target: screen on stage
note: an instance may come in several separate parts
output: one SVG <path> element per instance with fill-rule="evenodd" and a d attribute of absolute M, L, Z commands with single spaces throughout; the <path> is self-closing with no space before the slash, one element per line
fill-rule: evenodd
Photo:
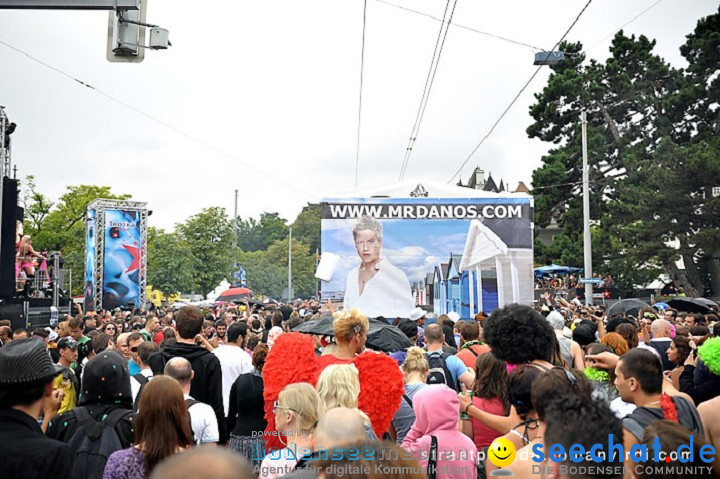
<path fill-rule="evenodd" d="M 142 245 L 140 224 L 141 216 L 141 211 L 133 211 L 106 209 L 105 214 L 103 283 L 103 298 L 102 303 L 105 310 L 123 306 L 140 306 L 139 301 L 140 290 L 139 277 L 139 263 Z"/>
<path fill-rule="evenodd" d="M 533 206 L 531 196 L 480 198 L 371 198 L 327 199 L 322 203 L 321 238 L 322 255 L 333 256 L 332 273 L 322 282 L 322 300 L 342 301 L 344 309 L 358 308 L 371 317 L 382 316 L 386 318 L 407 317 L 414 307 L 420 306 L 439 315 L 454 311 L 465 319 L 481 311 L 488 313 L 499 306 L 513 302 L 531 304 L 533 297 Z"/>
<path fill-rule="evenodd" d="M 91 311 L 95 309 L 94 298 L 95 276 L 96 239 L 95 241 L 97 211 L 93 209 L 87 211 L 86 228 L 86 240 L 84 290 L 84 307 L 85 311 Z"/>

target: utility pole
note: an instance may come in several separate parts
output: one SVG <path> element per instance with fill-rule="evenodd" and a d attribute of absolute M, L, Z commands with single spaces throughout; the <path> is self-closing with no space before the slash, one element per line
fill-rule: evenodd
<path fill-rule="evenodd" d="M 292 227 L 289 227 L 289 236 L 288 259 L 288 302 L 293 299 L 292 286 Z"/>
<path fill-rule="evenodd" d="M 234 250 L 237 244 L 238 224 L 237 226 L 238 204 L 238 191 L 239 190 L 235 189 L 234 204 L 233 227 L 233 232 L 234 232 L 232 245 Z"/>
<path fill-rule="evenodd" d="M 586 279 L 592 279 L 593 275 L 592 270 L 592 253 L 591 242 L 590 219 L 589 182 L 589 174 L 587 144 L 587 118 L 586 111 L 581 111 L 582 140 L 583 174 L 583 234 L 584 256 L 584 275 Z M 593 305 L 593 285 L 589 282 L 585 282 L 585 301 L 587 305 Z"/>

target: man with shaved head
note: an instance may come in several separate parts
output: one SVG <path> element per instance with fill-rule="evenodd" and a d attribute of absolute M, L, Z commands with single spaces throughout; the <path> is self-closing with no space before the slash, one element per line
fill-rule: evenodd
<path fill-rule="evenodd" d="M 314 431 L 314 445 L 313 452 L 300 458 L 293 471 L 281 477 L 281 479 L 316 479 L 317 475 L 312 462 L 314 458 L 324 458 L 333 455 L 333 451 L 339 451 L 352 444 L 365 440 L 366 436 L 363 418 L 354 410 L 343 407 L 338 407 L 329 410 L 320 418 Z"/>
<path fill-rule="evenodd" d="M 315 451 L 324 449 L 329 450 L 336 448 L 340 448 L 352 443 L 364 440 L 366 436 L 363 418 L 355 411 L 351 409 L 343 407 L 337 407 L 327 411 L 319 420 L 314 433 L 315 439 Z"/>
<path fill-rule="evenodd" d="M 667 351 L 671 343 L 671 338 L 672 328 L 669 322 L 663 319 L 656 319 L 651 325 L 652 340 L 647 345 L 657 351 L 662 361 L 663 371 L 669 371 L 674 368 L 673 364 L 668 360 Z"/>
<path fill-rule="evenodd" d="M 219 434 L 217 418 L 212 407 L 196 400 L 189 395 L 192 380 L 195 375 L 190 362 L 186 359 L 182 357 L 174 357 L 167 361 L 164 370 L 164 374 L 177 380 L 180 384 L 183 391 L 185 402 L 189 412 L 195 441 L 196 445 L 211 444 L 216 444 L 219 440 Z"/>
<path fill-rule="evenodd" d="M 201 477 L 208 479 L 253 479 L 253 472 L 248 464 L 238 455 L 219 448 L 195 448 L 187 452 L 173 455 L 155 468 L 149 479 L 194 479 Z"/>

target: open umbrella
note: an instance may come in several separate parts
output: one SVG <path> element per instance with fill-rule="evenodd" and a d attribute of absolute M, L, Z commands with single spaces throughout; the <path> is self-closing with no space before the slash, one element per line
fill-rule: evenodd
<path fill-rule="evenodd" d="M 380 320 L 370 318 L 367 339 L 367 346 L 372 349 L 379 350 L 386 352 L 394 352 L 404 350 L 412 345 L 409 340 L 398 328 Z M 326 336 L 334 336 L 333 325 L 333 318 L 326 315 L 326 317 L 305 322 L 293 328 L 293 331 L 308 334 L 314 334 Z"/>
<path fill-rule="evenodd" d="M 566 274 L 583 271 L 583 269 L 579 268 L 566 266 L 551 264 L 534 269 L 534 276 L 536 279 L 541 278 L 546 275 L 557 274 Z"/>
<path fill-rule="evenodd" d="M 370 348 L 387 352 L 395 352 L 404 350 L 410 347 L 411 343 L 405 334 L 398 328 L 380 320 L 374 319 L 369 320 L 370 326 L 367 338 L 367 344 Z"/>
<path fill-rule="evenodd" d="M 241 302 L 244 300 L 249 300 L 252 296 L 252 292 L 249 288 L 238 287 L 236 288 L 231 288 L 225 291 L 219 295 L 215 300 L 219 302 L 221 301 L 232 302 Z"/>
<path fill-rule="evenodd" d="M 707 314 L 711 312 L 709 304 L 705 300 L 701 301 L 701 298 L 678 297 L 667 302 L 669 306 L 680 311 L 691 313 Z"/>
<path fill-rule="evenodd" d="M 621 315 L 637 317 L 639 310 L 643 307 L 649 307 L 649 304 L 639 299 L 633 298 L 618 301 L 609 307 L 606 311 L 606 316 L 611 317 Z"/>
<path fill-rule="evenodd" d="M 334 319 L 330 316 L 326 316 L 324 317 L 304 322 L 293 328 L 293 331 L 308 334 L 313 334 L 327 336 L 333 336 L 334 334 L 332 323 Z"/>
<path fill-rule="evenodd" d="M 698 301 L 704 304 L 709 307 L 716 307 L 720 306 L 717 302 L 714 301 L 706 298 L 694 298 Z"/>

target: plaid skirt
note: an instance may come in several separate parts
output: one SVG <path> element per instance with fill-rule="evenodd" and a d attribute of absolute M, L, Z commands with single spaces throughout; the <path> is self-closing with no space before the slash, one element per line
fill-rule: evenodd
<path fill-rule="evenodd" d="M 228 445 L 230 449 L 238 453 L 247 459 L 250 464 L 254 467 L 260 465 L 265 455 L 265 449 L 266 441 L 262 439 L 262 437 L 238 436 L 231 434 Z"/>

